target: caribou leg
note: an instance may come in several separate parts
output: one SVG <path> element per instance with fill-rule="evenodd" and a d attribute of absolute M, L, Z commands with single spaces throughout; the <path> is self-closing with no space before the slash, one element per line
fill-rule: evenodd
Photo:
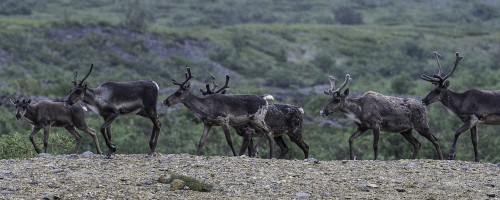
<path fill-rule="evenodd" d="M 236 152 L 233 146 L 231 137 L 228 123 L 224 123 L 226 124 L 222 124 L 221 127 L 223 129 L 225 136 L 226 140 L 232 151 L 233 155 L 233 156 L 237 156 Z"/>
<path fill-rule="evenodd" d="M 92 139 L 93 139 L 94 145 L 95 145 L 97 154 L 102 154 L 102 152 L 100 148 L 96 132 L 95 130 L 87 126 L 83 128 L 77 128 L 91 135 Z"/>
<path fill-rule="evenodd" d="M 349 141 L 350 157 L 351 160 L 356 160 L 356 157 L 353 151 L 353 141 L 360 136 L 369 129 L 361 127 L 358 126 L 357 130 L 350 136 Z"/>
<path fill-rule="evenodd" d="M 257 121 L 256 123 L 252 123 L 257 126 L 255 127 L 261 129 L 265 132 L 264 133 L 259 140 L 254 148 L 254 151 L 257 151 L 258 148 L 264 140 L 264 139 L 266 135 L 268 139 L 270 144 L 270 158 L 273 158 L 274 156 L 274 145 L 272 145 L 274 142 L 273 134 L 269 127 L 264 123 L 260 124 Z"/>
<path fill-rule="evenodd" d="M 160 129 L 162 125 L 157 114 L 154 114 L 153 117 L 150 118 L 153 124 L 153 127 L 151 137 L 149 142 L 150 150 L 149 156 L 156 156 L 156 148 L 159 135 Z"/>
<path fill-rule="evenodd" d="M 279 136 L 274 138 L 275 142 L 277 143 L 280 148 L 280 154 L 278 158 L 279 159 L 283 159 L 289 151 L 289 149 L 284 141 L 283 136 Z"/>
<path fill-rule="evenodd" d="M 44 149 L 44 153 L 47 153 L 48 145 L 48 139 L 49 135 L 50 127 L 49 125 L 45 125 L 44 127 L 43 125 L 44 135 L 43 141 Z"/>
<path fill-rule="evenodd" d="M 465 120 L 463 125 L 456 131 L 452 145 L 448 157 L 448 159 L 452 160 L 455 159 L 456 153 L 456 144 L 459 137 L 462 133 L 470 129 L 475 126 L 479 123 L 479 119 L 476 116 L 472 115 L 467 118 L 467 120 Z"/>
<path fill-rule="evenodd" d="M 205 123 L 204 124 L 204 131 L 201 138 L 200 139 L 197 150 L 196 155 L 200 155 L 201 151 L 201 149 L 203 146 L 206 140 L 210 130 L 212 126 Z"/>
<path fill-rule="evenodd" d="M 108 152 L 106 154 L 105 158 L 111 158 L 111 155 L 115 153 L 116 151 L 116 147 L 111 141 L 111 124 L 118 116 L 118 114 L 111 113 L 105 117 L 104 116 L 105 123 L 103 124 L 102 125 L 100 130 L 105 140 L 105 142 L 108 148 Z"/>
<path fill-rule="evenodd" d="M 78 155 L 79 151 L 81 144 L 82 140 L 82 136 L 77 132 L 74 126 L 65 126 L 64 128 L 70 133 L 74 136 L 75 140 L 75 149 L 74 151 L 76 155 L 77 153 Z"/>
<path fill-rule="evenodd" d="M 479 162 L 480 160 L 480 159 L 477 146 L 478 138 L 478 136 L 476 126 L 473 126 L 470 130 L 471 134 L 471 138 L 474 150 L 475 160 L 475 162 Z"/>
<path fill-rule="evenodd" d="M 290 140 L 300 147 L 302 150 L 304 154 L 306 160 L 308 157 L 309 146 L 303 141 L 302 136 L 301 138 L 300 135 L 299 134 L 294 134 L 294 136 L 292 137 L 289 135 Z M 298 137 L 297 135 L 298 135 L 299 135 Z"/>
<path fill-rule="evenodd" d="M 247 132 L 246 130 L 243 136 L 242 147 L 241 145 L 240 151 L 238 155 L 240 156 L 244 154 L 247 148 L 248 148 L 248 156 L 251 157 L 252 155 L 252 151 L 251 146 L 248 146 L 252 143 L 252 137 L 247 134 L 248 130 Z"/>
<path fill-rule="evenodd" d="M 36 154 L 40 154 L 41 153 L 41 149 L 37 146 L 34 140 L 34 136 L 42 129 L 40 128 L 35 126 L 33 130 L 29 136 L 29 138 L 31 142 L 34 147 L 36 152 L 38 153 Z"/>
<path fill-rule="evenodd" d="M 378 126 L 374 126 L 373 129 L 373 138 L 374 136 L 373 142 L 374 158 L 374 160 L 377 160 L 378 154 L 378 144 L 380 132 L 380 128 Z"/>
<path fill-rule="evenodd" d="M 430 130 L 427 126 L 423 129 L 416 129 L 419 134 L 423 136 L 433 144 L 436 150 L 437 155 L 439 160 L 442 160 L 443 158 L 438 140 L 430 131 Z"/>
<path fill-rule="evenodd" d="M 413 147 L 413 154 L 411 158 L 414 159 L 416 159 L 417 154 L 421 146 L 421 143 L 412 135 L 412 131 L 411 129 L 409 130 L 401 133 L 401 134 Z"/>

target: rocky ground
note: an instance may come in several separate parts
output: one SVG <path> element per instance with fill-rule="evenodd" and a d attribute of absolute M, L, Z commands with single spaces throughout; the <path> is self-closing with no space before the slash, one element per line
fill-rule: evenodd
<path fill-rule="evenodd" d="M 478 163 L 463 161 L 408 160 L 386 161 L 323 161 L 283 160 L 240 157 L 211 157 L 187 155 L 165 155 L 149 158 L 144 155 L 117 155 L 112 159 L 103 159 L 103 155 L 95 155 L 87 152 L 79 155 L 61 155 L 57 156 L 45 155 L 29 159 L 18 159 L 0 160 L 0 199 L 33 199 L 37 198 L 86 199 L 235 199 L 299 199 L 303 198 L 318 199 L 456 199 L 494 199 L 500 197 L 500 164 Z M 186 189 L 171 191 L 171 184 L 159 183 L 158 178 L 168 173 L 176 173 L 189 176 L 214 186 L 210 192 L 199 192 Z"/>

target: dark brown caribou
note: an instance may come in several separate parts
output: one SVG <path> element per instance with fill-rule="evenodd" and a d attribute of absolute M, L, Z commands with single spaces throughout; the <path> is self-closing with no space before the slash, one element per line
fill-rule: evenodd
<path fill-rule="evenodd" d="M 35 142 L 33 137 L 42 129 L 44 130 L 44 135 L 43 142 L 44 148 L 43 152 L 47 154 L 49 132 L 51 127 L 64 127 L 68 132 L 72 134 L 75 139 L 76 146 L 74 152 L 79 153 L 80 146 L 82 141 L 82 137 L 76 129 L 78 129 L 90 134 L 95 144 L 97 153 L 101 155 L 101 152 L 95 130 L 91 129 L 87 124 L 84 117 L 84 109 L 79 105 L 65 106 L 63 102 L 58 102 L 40 101 L 31 105 L 31 99 L 21 101 L 17 99 L 13 100 L 10 101 L 15 105 L 16 111 L 15 117 L 19 120 L 24 116 L 34 127 L 33 130 L 29 136 L 29 138 L 35 149 L 38 154 L 42 152 Z"/>
<path fill-rule="evenodd" d="M 335 79 L 332 75 L 329 78 L 331 85 L 331 89 L 325 90 L 325 94 L 332 95 L 327 106 L 321 112 L 322 116 L 327 116 L 332 113 L 338 112 L 342 112 L 358 126 L 356 131 L 349 137 L 350 159 L 356 159 L 353 150 L 353 141 L 369 129 L 372 129 L 374 138 L 373 143 L 374 155 L 374 159 L 377 159 L 379 132 L 382 131 L 397 133 L 401 133 L 407 141 L 411 143 L 413 147 L 413 153 L 412 158 L 415 159 L 421 145 L 418 141 L 412 134 L 413 128 L 421 135 L 433 143 L 437 153 L 438 158 L 442 160 L 442 156 L 437 138 L 430 132 L 426 117 L 426 110 L 424 105 L 418 101 L 413 99 L 387 96 L 374 92 L 370 91 L 357 98 L 349 98 L 349 89 L 342 90 L 352 80 L 347 73 L 343 85 L 335 90 Z"/>
<path fill-rule="evenodd" d="M 286 104 L 270 104 L 265 117 L 265 121 L 273 133 L 274 139 L 280 148 L 280 154 L 278 159 L 281 159 L 285 157 L 289 150 L 283 138 L 285 134 L 296 144 L 302 149 L 306 160 L 308 157 L 309 146 L 303 141 L 302 133 L 303 109 L 298 106 Z M 238 155 L 243 155 L 247 148 L 249 156 L 255 156 L 255 153 L 253 149 L 253 142 L 252 137 L 261 137 L 265 134 L 262 130 L 254 128 L 249 122 L 248 124 L 232 127 L 236 130 L 237 134 L 243 137 L 243 142 Z M 213 88 L 210 88 L 210 84 L 206 84 L 206 91 L 200 89 L 203 95 L 208 95 L 217 93 L 224 94 L 226 91 L 230 77 L 226 74 L 226 81 L 223 87 L 216 91 L 215 90 L 218 86 L 216 83 L 214 75 L 212 76 Z"/>
<path fill-rule="evenodd" d="M 101 116 L 105 120 L 100 129 L 109 150 L 106 154 L 106 158 L 110 158 L 116 151 L 116 146 L 112 143 L 111 124 L 118 116 L 128 114 L 133 114 L 148 118 L 152 121 L 153 127 L 151 137 L 149 142 L 150 150 L 149 156 L 155 156 L 158 137 L 160 131 L 161 125 L 157 111 L 156 105 L 159 87 L 154 81 L 141 81 L 119 82 L 106 82 L 95 88 L 88 88 L 84 82 L 92 72 L 93 64 L 86 76 L 79 82 L 77 82 L 77 71 L 75 71 L 73 83 L 74 84 L 66 100 L 66 105 L 72 105 L 77 102 L 81 101 L 91 108 L 95 112 Z"/>
<path fill-rule="evenodd" d="M 479 124 L 494 125 L 500 125 L 500 90 L 491 91 L 474 89 L 468 90 L 462 93 L 458 93 L 448 89 L 450 83 L 447 79 L 451 76 L 457 67 L 459 62 L 463 57 L 457 52 L 454 66 L 451 72 L 442 77 L 442 68 L 439 60 L 440 56 L 437 52 L 433 52 L 439 69 L 437 74 L 429 76 L 423 73 L 420 78 L 435 85 L 434 89 L 421 101 L 426 105 L 439 101 L 461 119 L 464 124 L 456 130 L 453 142 L 448 157 L 450 159 L 454 159 L 456 155 L 456 144 L 459 137 L 465 131 L 470 130 L 476 163 L 480 161 L 477 144 L 478 138 L 476 126 Z"/>
<path fill-rule="evenodd" d="M 254 126 L 262 129 L 269 140 L 273 141 L 273 134 L 270 129 L 266 124 L 264 119 L 268 108 L 268 104 L 266 100 L 269 96 L 247 95 L 236 95 L 214 94 L 204 97 L 197 97 L 190 92 L 190 84 L 189 80 L 193 77 L 189 68 L 187 68 L 187 73 L 185 73 L 185 80 L 181 83 L 177 82 L 176 80 L 172 79 L 174 85 L 181 87 L 174 93 L 164 100 L 164 105 L 169 107 L 179 103 L 183 104 L 189 109 L 194 112 L 197 117 L 202 120 L 204 127 L 204 131 L 200 139 L 196 154 L 199 155 L 212 126 L 221 126 L 225 134 L 226 139 L 235 157 L 237 155 L 232 144 L 230 133 L 230 126 L 235 126 L 250 123 Z M 265 138 L 262 136 L 256 146 L 257 148 Z M 271 157 L 273 157 L 273 148 L 271 145 Z"/>

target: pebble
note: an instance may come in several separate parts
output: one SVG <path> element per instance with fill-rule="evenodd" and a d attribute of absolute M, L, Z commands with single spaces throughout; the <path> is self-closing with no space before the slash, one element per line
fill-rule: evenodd
<path fill-rule="evenodd" d="M 84 152 L 80 155 L 86 156 L 90 156 L 94 155 L 94 153 L 90 151 L 86 151 Z"/>
<path fill-rule="evenodd" d="M 406 190 L 405 189 L 401 187 L 398 187 L 394 189 L 398 192 L 406 192 Z"/>
<path fill-rule="evenodd" d="M 42 198 L 40 199 L 47 200 L 54 200 L 61 199 L 58 195 L 58 194 L 51 192 L 43 192 L 42 194 Z"/>
<path fill-rule="evenodd" d="M 13 172 L 6 170 L 0 170 L 0 174 L 5 175 L 10 174 Z"/>
<path fill-rule="evenodd" d="M 0 194 L 12 194 L 15 192 L 9 189 L 2 189 L 0 192 Z"/>
<path fill-rule="evenodd" d="M 185 185 L 185 182 L 179 179 L 173 179 L 171 183 L 170 182 L 171 188 L 169 189 L 174 190 L 183 190 Z"/>
<path fill-rule="evenodd" d="M 296 197 L 299 198 L 308 198 L 311 196 L 307 193 L 303 192 L 298 192 L 297 194 L 296 192 Z"/>
<path fill-rule="evenodd" d="M 41 153 L 37 155 L 40 157 L 48 157 L 53 156 L 51 154 L 45 153 Z"/>
<path fill-rule="evenodd" d="M 487 196 L 490 197 L 496 197 L 496 194 L 494 193 L 488 193 Z"/>

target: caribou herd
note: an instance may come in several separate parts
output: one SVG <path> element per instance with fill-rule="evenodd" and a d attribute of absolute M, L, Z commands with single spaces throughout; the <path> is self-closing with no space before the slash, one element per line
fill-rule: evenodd
<path fill-rule="evenodd" d="M 373 135 L 373 143 L 374 159 L 377 159 L 378 143 L 380 131 L 401 134 L 413 147 L 412 159 L 415 159 L 420 148 L 421 144 L 412 134 L 413 129 L 435 146 L 437 160 L 443 158 L 438 140 L 432 132 L 427 122 L 426 106 L 439 101 L 461 119 L 464 124 L 456 130 L 454 139 L 447 158 L 455 159 L 457 138 L 465 131 L 470 130 L 476 163 L 480 160 L 477 147 L 478 134 L 475 127 L 481 123 L 491 125 L 500 124 L 500 91 L 489 91 L 473 89 L 460 93 L 448 89 L 450 83 L 448 79 L 453 73 L 463 57 L 457 52 L 453 69 L 443 77 L 439 53 L 433 52 L 438 66 L 438 73 L 431 75 L 422 74 L 420 78 L 435 85 L 434 89 L 421 101 L 414 99 L 389 96 L 369 91 L 358 97 L 350 97 L 348 85 L 352 80 L 349 74 L 345 74 L 345 79 L 341 86 L 336 88 L 335 77 L 329 75 L 330 89 L 323 92 L 331 97 L 327 104 L 320 112 L 324 117 L 334 113 L 343 113 L 358 127 L 349 139 L 350 159 L 356 159 L 353 150 L 353 141 L 371 128 Z M 304 112 L 300 106 L 285 104 L 270 104 L 269 100 L 274 98 L 270 95 L 242 94 L 226 94 L 230 78 L 227 74 L 224 86 L 218 89 L 215 79 L 212 75 L 213 85 L 206 84 L 206 90 L 200 89 L 201 96 L 190 91 L 190 80 L 194 77 L 189 66 L 181 83 L 172 79 L 174 85 L 180 87 L 163 101 L 164 106 L 169 107 L 181 103 L 203 122 L 204 130 L 201 136 L 196 153 L 199 156 L 212 126 L 220 126 L 224 132 L 226 140 L 234 156 L 244 154 L 248 149 L 248 155 L 252 157 L 256 155 L 257 149 L 266 138 L 269 142 L 270 150 L 270 159 L 274 157 L 274 141 L 280 148 L 279 159 L 284 157 L 289 150 L 283 139 L 284 134 L 302 150 L 306 159 L 309 155 L 309 146 L 304 142 L 302 124 Z M 150 119 L 153 125 L 149 143 L 150 151 L 149 156 L 156 156 L 156 148 L 160 130 L 162 125 L 157 111 L 157 102 L 159 86 L 153 81 L 104 82 L 96 88 L 89 88 L 86 81 L 93 69 L 93 63 L 83 79 L 77 80 L 78 71 L 74 71 L 73 86 L 64 102 L 41 101 L 32 103 L 30 99 L 10 99 L 16 109 L 15 117 L 18 119 L 25 118 L 35 127 L 29 137 L 37 153 L 43 153 L 34 141 L 34 137 L 42 128 L 44 132 L 43 142 L 44 146 L 43 152 L 47 152 L 49 129 L 53 127 L 63 127 L 75 137 L 75 153 L 79 152 L 82 137 L 76 129 L 83 131 L 91 135 L 96 147 L 96 153 L 101 154 L 96 132 L 86 124 L 84 113 L 84 105 L 103 118 L 104 122 L 99 129 L 109 150 L 104 155 L 109 159 L 118 149 L 112 141 L 111 125 L 117 117 L 128 114 L 137 115 Z M 234 149 L 230 132 L 231 128 L 236 130 L 237 134 L 243 137 L 243 143 L 238 154 Z M 253 144 L 253 137 L 259 138 L 256 145 Z"/>

